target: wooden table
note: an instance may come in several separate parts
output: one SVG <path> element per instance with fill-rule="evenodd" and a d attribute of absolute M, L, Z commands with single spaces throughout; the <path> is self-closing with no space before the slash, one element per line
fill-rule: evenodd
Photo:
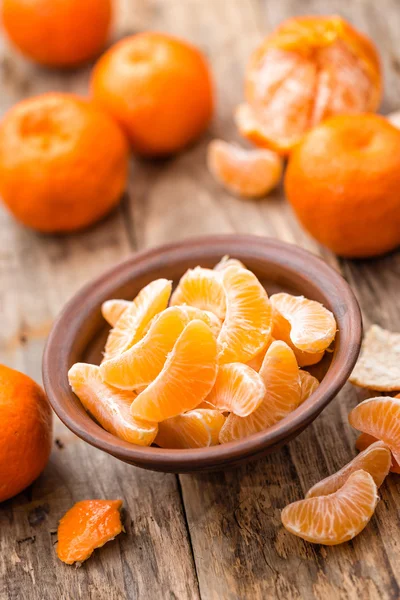
<path fill-rule="evenodd" d="M 291 501 L 301 498 L 310 486 L 352 459 L 356 434 L 347 423 L 347 413 L 363 395 L 349 384 L 309 429 L 276 454 L 235 471 L 191 476 L 153 473 L 133 468 L 85 444 L 57 421 L 53 452 L 47 469 L 32 487 L 0 507 L 0 600 L 93 599 L 99 600 L 142 599 L 198 599 L 209 600 L 319 598 L 396 599 L 400 597 L 400 536 L 399 532 L 400 478 L 391 474 L 380 491 L 382 499 L 369 527 L 352 542 L 333 548 L 310 545 L 284 531 L 280 523 L 280 510 Z M 322 256 L 348 279 L 360 301 L 366 326 L 373 321 L 392 329 L 400 330 L 400 252 L 372 261 L 347 262 L 339 259 L 316 245 L 299 227 L 280 191 L 260 202 L 246 202 L 232 197 L 214 184 L 205 167 L 205 149 L 211 137 L 236 138 L 231 112 L 242 96 L 242 76 L 248 56 L 263 35 L 289 15 L 337 12 L 374 37 L 382 53 L 386 80 L 383 113 L 400 107 L 400 6 L 397 0 L 275 0 L 127 0 L 121 3 L 115 37 L 122 37 L 146 28 L 164 30 L 187 38 L 204 49 L 212 64 L 218 89 L 218 111 L 209 135 L 185 153 L 162 163 L 133 162 L 129 186 L 120 208 L 110 218 L 86 232 L 66 237 L 40 236 L 19 226 L 0 207 L 0 269 L 1 361 L 40 380 L 42 348 L 54 318 L 69 297 L 94 276 L 136 250 L 199 234 L 236 232 L 270 236 L 300 245 Z M 78 570 L 58 562 L 55 551 L 57 521 L 75 501 L 95 497 L 124 499 L 126 534 L 104 547 Z M 4 45 L 1 61 L 1 107 L 3 111 L 24 97 L 54 89 L 86 93 L 90 67 L 66 74 L 42 70 L 25 62 Z"/>

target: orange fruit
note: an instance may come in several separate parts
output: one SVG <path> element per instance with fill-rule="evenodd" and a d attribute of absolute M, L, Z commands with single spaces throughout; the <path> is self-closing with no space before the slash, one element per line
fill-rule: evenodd
<path fill-rule="evenodd" d="M 58 558 L 66 564 L 81 563 L 89 558 L 94 550 L 104 545 L 123 531 L 120 513 L 122 505 L 122 500 L 106 500 L 96 499 L 94 500 L 84 500 L 76 503 L 60 520 L 58 528 L 58 541 L 57 552 Z"/>
<path fill-rule="evenodd" d="M 220 433 L 220 443 L 223 443 L 244 438 L 252 434 L 266 429 L 282 419 L 301 404 L 301 392 L 298 366 L 293 351 L 283 341 L 276 341 L 271 344 L 266 354 L 259 373 L 265 385 L 266 393 L 262 402 L 256 410 L 246 417 L 241 417 L 230 413 Z"/>
<path fill-rule="evenodd" d="M 114 327 L 124 311 L 132 305 L 131 301 L 116 299 L 111 299 L 103 303 L 101 308 L 102 314 L 105 320 L 113 327 Z"/>
<path fill-rule="evenodd" d="M 342 487 L 335 492 L 328 495 L 309 498 L 292 503 L 285 507 L 281 514 L 282 523 L 287 530 L 297 536 L 309 542 L 327 545 L 336 545 L 352 539 L 364 529 L 374 513 L 378 500 L 377 487 L 372 476 L 364 470 L 358 470 L 350 475 Z"/>
<path fill-rule="evenodd" d="M 208 145 L 207 158 L 208 168 L 217 181 L 233 194 L 247 198 L 259 198 L 266 195 L 279 184 L 281 178 L 283 165 L 282 160 L 276 153 L 266 149 L 246 150 L 235 144 L 231 144 L 220 140 L 214 140 Z"/>
<path fill-rule="evenodd" d="M 0 364 L 0 503 L 19 493 L 32 483 L 40 474 L 47 464 L 51 449 L 52 437 L 52 411 L 42 388 L 26 375 Z"/>
<path fill-rule="evenodd" d="M 334 116 L 307 134 L 291 155 L 285 177 L 286 195 L 303 227 L 319 242 L 337 254 L 349 257 L 369 257 L 387 252 L 400 245 L 400 131 L 381 116 L 372 114 Z"/>
<path fill-rule="evenodd" d="M 135 418 L 158 422 L 192 409 L 199 405 L 206 397 L 214 385 L 217 373 L 217 346 L 215 338 L 210 328 L 203 322 L 199 320 L 193 320 L 188 323 L 168 357 L 161 372 L 149 386 L 137 396 L 131 407 L 131 413 Z"/>
<path fill-rule="evenodd" d="M 220 275 L 226 299 L 226 316 L 218 337 L 219 355 L 219 363 L 224 364 L 232 362 L 246 362 L 250 360 L 265 348 L 269 340 L 271 329 L 271 306 L 266 292 L 254 274 L 246 269 L 235 266 L 230 266 L 222 271 Z"/>
<path fill-rule="evenodd" d="M 240 106 L 236 114 L 236 120 L 240 133 L 258 145 L 271 148 L 283 154 L 289 153 L 305 132 L 330 116 L 343 113 L 357 113 L 377 110 L 381 96 L 381 73 L 378 55 L 372 42 L 339 16 L 307 16 L 293 18 L 283 22 L 254 52 L 247 67 L 245 86 L 246 103 Z"/>
<path fill-rule="evenodd" d="M 306 371 L 299 370 L 299 376 L 301 392 L 301 403 L 308 399 L 317 388 L 319 386 L 319 382 L 317 378 L 316 378 Z"/>
<path fill-rule="evenodd" d="M 117 125 L 91 102 L 70 94 L 50 93 L 22 101 L 13 107 L 4 117 L 0 125 L 0 193 L 4 202 L 14 217 L 27 226 L 42 232 L 67 232 L 88 226 L 103 217 L 118 204 L 126 182 L 128 163 L 128 148 L 124 137 Z"/>
<path fill-rule="evenodd" d="M 203 320 L 212 329 L 214 323 L 212 319 L 216 319 L 219 325 L 217 317 L 211 313 L 190 307 L 170 307 L 154 317 L 150 324 L 147 332 L 144 337 L 128 350 L 113 358 L 102 363 L 100 370 L 103 380 L 119 389 L 136 390 L 147 386 L 156 378 L 162 369 L 168 355 L 172 350 L 177 339 L 189 321 L 195 319 Z"/>
<path fill-rule="evenodd" d="M 171 297 L 170 305 L 186 305 L 213 312 L 220 319 L 224 319 L 226 310 L 226 304 L 224 291 L 222 283 L 218 273 L 211 269 L 206 269 L 198 266 L 193 269 L 189 269 L 181 278 L 177 287 Z"/>
<path fill-rule="evenodd" d="M 124 391 L 116 389 L 102 381 L 99 366 L 77 363 L 69 370 L 68 377 L 70 386 L 85 408 L 105 430 L 124 440 L 137 445 L 148 446 L 154 441 L 157 433 L 157 424 L 141 421 L 137 421 L 131 416 L 130 407 L 136 396 L 133 392 Z"/>
<path fill-rule="evenodd" d="M 110 332 L 106 343 L 104 355 L 104 361 L 109 360 L 121 354 L 130 348 L 142 338 L 148 325 L 153 317 L 167 307 L 168 301 L 171 293 L 172 285 L 171 281 L 164 279 L 156 279 L 142 289 L 132 303 L 128 310 L 124 311 L 114 327 Z"/>
<path fill-rule="evenodd" d="M 106 43 L 109 34 L 112 17 L 112 0 L 51 0 L 3 0 L 2 7 L 2 16 L 4 29 L 15 46 L 28 58 L 43 65 L 51 67 L 72 67 L 84 62 L 98 54 Z"/>
<path fill-rule="evenodd" d="M 217 410 L 209 409 L 195 409 L 174 417 L 167 419 L 159 424 L 159 431 L 154 443 L 163 448 L 179 449 L 190 448 L 207 447 L 218 444 L 218 440 L 219 432 L 226 418 Z"/>
<path fill-rule="evenodd" d="M 211 118 L 213 110 L 213 94 L 210 70 L 204 57 L 198 49 L 187 42 L 163 33 L 145 32 L 124 39 L 115 45 L 102 56 L 95 66 L 91 81 L 92 94 L 96 101 L 109 112 L 124 129 L 135 151 L 144 155 L 167 155 L 182 149 L 199 136 L 206 128 Z"/>
<path fill-rule="evenodd" d="M 351 426 L 360 431 L 368 434 L 384 442 L 390 449 L 395 460 L 400 464 L 400 398 L 384 397 L 374 397 L 366 400 L 357 405 L 349 414 L 349 422 Z"/>
<path fill-rule="evenodd" d="M 361 452 L 365 450 L 373 444 L 379 441 L 374 437 L 366 433 L 361 433 L 358 437 L 355 444 L 356 449 Z M 390 471 L 395 473 L 400 474 L 400 466 L 392 455 L 391 460 L 391 464 Z"/>
<path fill-rule="evenodd" d="M 320 353 L 325 351 L 331 343 L 336 335 L 337 327 L 334 315 L 320 303 L 306 298 L 302 296 L 295 296 L 285 293 L 280 293 L 272 295 L 270 300 L 273 307 L 290 325 L 290 339 L 293 345 L 298 349 L 304 352 L 311 353 Z M 278 333 L 274 328 L 274 337 Z"/>
<path fill-rule="evenodd" d="M 337 472 L 314 485 L 306 494 L 306 498 L 321 496 L 326 496 L 335 492 L 343 486 L 351 474 L 360 469 L 367 472 L 372 476 L 377 487 L 379 488 L 388 474 L 391 463 L 391 454 L 389 449 L 383 442 L 377 441 L 357 456 Z"/>
<path fill-rule="evenodd" d="M 266 389 L 263 381 L 260 375 L 252 368 L 242 363 L 232 363 L 219 366 L 217 377 L 214 386 L 205 400 L 220 411 L 229 411 L 244 418 L 256 410 L 263 400 L 266 393 Z"/>

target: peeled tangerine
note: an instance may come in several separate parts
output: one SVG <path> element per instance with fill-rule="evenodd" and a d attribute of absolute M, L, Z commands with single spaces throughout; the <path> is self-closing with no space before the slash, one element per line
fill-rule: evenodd
<path fill-rule="evenodd" d="M 84 500 L 77 503 L 64 515 L 60 521 L 58 529 L 58 539 L 57 554 L 59 559 L 67 564 L 80 563 L 88 559 L 94 550 L 102 546 L 114 538 L 123 531 L 120 514 L 122 500 L 109 500 L 95 499 L 93 500 Z"/>
<path fill-rule="evenodd" d="M 253 53 L 246 71 L 245 90 L 246 102 L 238 107 L 235 117 L 240 133 L 258 146 L 271 148 L 282 154 L 287 154 L 308 130 L 327 118 L 336 114 L 374 112 L 378 107 L 381 96 L 381 71 L 378 55 L 374 43 L 339 16 L 308 16 L 293 18 L 283 22 Z"/>
<path fill-rule="evenodd" d="M 199 320 L 193 320 L 186 326 L 168 357 L 162 370 L 153 382 L 136 397 L 131 407 L 131 413 L 134 418 L 157 422 L 176 416 L 183 412 L 193 409 L 203 401 L 212 389 L 217 375 L 217 347 L 216 340 L 210 328 L 203 322 Z"/>
<path fill-rule="evenodd" d="M 264 349 L 268 342 L 271 330 L 271 307 L 267 293 L 254 274 L 247 269 L 237 266 L 229 266 L 221 272 L 221 278 L 226 300 L 226 315 L 218 337 L 219 359 L 220 364 L 235 362 L 247 362 Z"/>
<path fill-rule="evenodd" d="M 271 345 L 266 354 L 259 373 L 266 389 L 266 393 L 262 402 L 258 408 L 247 417 L 241 417 L 231 413 L 228 417 L 220 433 L 220 443 L 223 443 L 244 438 L 250 435 L 264 430 L 281 420 L 300 405 L 302 400 L 298 365 L 292 350 L 283 341 L 275 341 Z"/>
<path fill-rule="evenodd" d="M 373 514 L 379 499 L 377 491 L 377 486 L 372 476 L 364 470 L 357 470 L 351 474 L 342 486 L 334 492 L 328 495 L 311 497 L 290 504 L 283 509 L 281 516 L 284 527 L 290 532 L 307 541 L 327 545 L 336 545 L 349 540 L 353 538 L 363 530 L 371 518 Z"/>
<path fill-rule="evenodd" d="M 100 374 L 100 370 L 98 366 L 80 363 L 76 363 L 69 371 L 68 376 L 71 388 L 78 397 L 86 410 L 92 415 L 105 430 L 128 442 L 139 445 L 148 446 L 154 441 L 158 430 L 157 424 L 135 419 L 131 416 L 130 407 L 136 397 L 133 392 L 118 390 L 103 382 Z"/>
<path fill-rule="evenodd" d="M 165 420 L 159 424 L 159 431 L 154 443 L 163 448 L 174 448 L 179 449 L 190 448 L 207 447 L 218 444 L 219 433 L 221 428 L 225 421 L 225 417 L 221 412 L 210 407 L 210 409 L 199 408 Z"/>
<path fill-rule="evenodd" d="M 123 312 L 113 328 L 110 332 L 105 347 L 104 360 L 108 360 L 115 357 L 127 350 L 142 338 L 148 325 L 154 316 L 163 310 L 167 307 L 172 287 L 171 281 L 164 279 L 159 279 L 150 283 L 141 290 L 128 309 Z"/>
<path fill-rule="evenodd" d="M 220 324 L 216 316 L 211 313 L 190 307 L 170 307 L 155 316 L 143 338 L 128 350 L 112 359 L 103 362 L 100 368 L 102 377 L 107 383 L 120 389 L 137 390 L 150 384 L 158 375 L 162 369 L 168 355 L 172 351 L 176 341 L 189 321 L 196 318 L 205 322 L 211 328 L 216 326 L 215 333 L 219 332 Z"/>
<path fill-rule="evenodd" d="M 246 150 L 237 145 L 228 143 L 221 140 L 213 140 L 208 147 L 207 161 L 208 167 L 213 176 L 229 191 L 233 194 L 247 198 L 259 198 L 265 196 L 278 185 L 282 175 L 283 162 L 280 156 L 271 150 L 266 149 Z"/>

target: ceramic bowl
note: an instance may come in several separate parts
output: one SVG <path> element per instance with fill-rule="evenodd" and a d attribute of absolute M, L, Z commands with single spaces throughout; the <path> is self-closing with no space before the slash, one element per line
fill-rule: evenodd
<path fill-rule="evenodd" d="M 90 444 L 128 463 L 148 469 L 166 472 L 190 472 L 221 469 L 270 453 L 296 436 L 308 426 L 337 394 L 346 382 L 356 362 L 360 350 L 362 327 L 359 306 L 351 289 L 342 277 L 321 259 L 302 249 L 277 240 L 254 236 L 232 235 L 221 235 L 192 239 L 136 253 L 87 285 L 69 301 L 55 323 L 48 340 L 43 359 L 43 375 L 45 388 L 54 411 L 70 430 Z M 333 353 L 328 353 L 314 371 L 322 383 L 309 399 L 287 417 L 267 430 L 253 435 L 245 439 L 217 446 L 197 449 L 175 450 L 136 446 L 121 440 L 106 431 L 91 418 L 69 387 L 67 373 L 74 362 L 99 363 L 109 327 L 101 316 L 101 303 L 110 298 L 133 299 L 142 287 L 157 278 L 169 278 L 176 283 L 186 270 L 197 265 L 213 267 L 225 254 L 239 259 L 260 279 L 269 294 L 283 291 L 317 300 L 334 313 L 338 327 Z"/>

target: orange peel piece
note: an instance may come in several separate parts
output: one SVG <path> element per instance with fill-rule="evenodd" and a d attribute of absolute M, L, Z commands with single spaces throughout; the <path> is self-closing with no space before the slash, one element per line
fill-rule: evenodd
<path fill-rule="evenodd" d="M 349 379 L 351 383 L 364 388 L 387 392 L 400 390 L 400 333 L 394 333 L 384 329 L 376 325 L 372 325 L 365 335 L 362 345 L 361 354 L 355 367 Z"/>
<path fill-rule="evenodd" d="M 58 528 L 58 539 L 57 554 L 59 559 L 67 564 L 81 563 L 89 558 L 95 549 L 99 548 L 113 539 L 123 531 L 120 513 L 122 505 L 122 500 L 106 500 L 96 499 L 94 500 L 84 500 L 76 503 L 60 520 Z"/>

